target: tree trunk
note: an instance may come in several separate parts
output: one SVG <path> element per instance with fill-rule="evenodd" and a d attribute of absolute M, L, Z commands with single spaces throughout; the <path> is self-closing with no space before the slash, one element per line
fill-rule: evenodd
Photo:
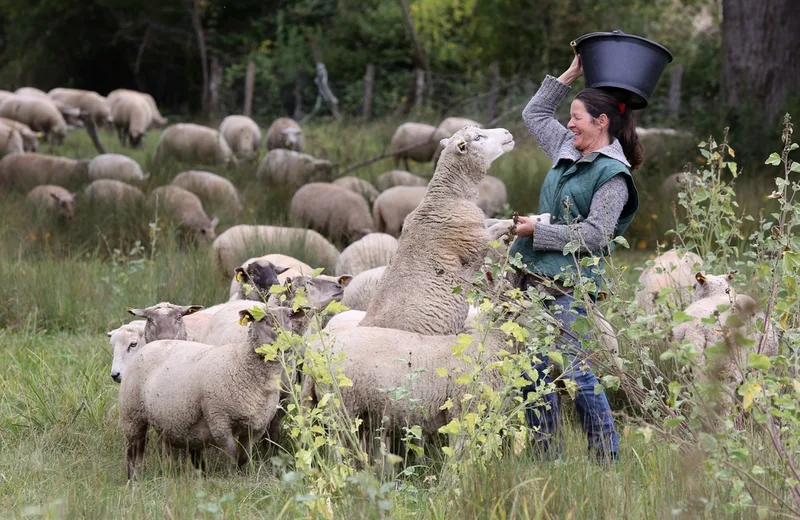
<path fill-rule="evenodd" d="M 303 118 L 302 109 L 302 88 L 301 71 L 298 67 L 295 72 L 295 84 L 293 93 L 294 95 L 294 101 L 295 103 L 293 113 L 293 117 L 295 121 L 299 121 Z"/>
<path fill-rule="evenodd" d="M 682 77 L 684 70 L 682 64 L 675 64 L 670 69 L 670 83 L 668 107 L 668 118 L 674 125 L 677 121 L 679 116 L 681 104 L 681 87 Z"/>
<path fill-rule="evenodd" d="M 340 116 L 338 104 L 338 100 L 331 90 L 328 84 L 328 79 L 327 70 L 322 60 L 321 53 L 315 39 L 311 37 L 310 42 L 312 53 L 316 63 L 316 73 L 315 82 L 319 90 L 319 94 L 325 101 L 334 117 L 338 119 Z"/>
<path fill-rule="evenodd" d="M 800 54 L 800 33 L 797 29 L 797 0 L 764 0 L 757 2 L 750 0 L 723 0 L 723 16 L 722 23 L 724 64 L 723 69 L 725 95 L 728 106 L 734 108 L 751 101 L 763 109 L 767 118 L 774 119 L 787 100 L 787 96 L 800 85 L 800 70 L 794 62 Z"/>
<path fill-rule="evenodd" d="M 255 66 L 254 61 L 250 60 L 247 67 L 245 82 L 245 95 L 243 112 L 246 117 L 252 117 L 253 100 L 255 76 Z"/>
<path fill-rule="evenodd" d="M 216 118 L 220 113 L 220 90 L 222 81 L 223 69 L 219 57 L 213 54 L 210 57 L 209 85 L 208 86 L 208 115 L 212 118 Z"/>
<path fill-rule="evenodd" d="M 138 88 L 141 92 L 145 90 L 144 83 L 140 74 L 142 62 L 145 50 L 149 42 L 151 34 L 151 25 L 148 24 L 139 47 L 134 65 L 134 77 Z"/>
<path fill-rule="evenodd" d="M 491 77 L 491 81 L 487 103 L 486 115 L 485 120 L 490 121 L 496 117 L 497 107 L 497 102 L 500 86 L 500 81 L 499 62 L 495 60 L 490 67 Z"/>
<path fill-rule="evenodd" d="M 422 46 L 412 18 L 408 4 L 408 0 L 397 0 L 400 6 L 403 14 L 403 19 L 407 29 L 413 48 L 412 60 L 416 69 L 421 69 L 428 78 L 429 97 L 433 92 L 432 87 L 433 83 L 430 73 L 430 68 L 427 55 Z M 417 73 L 415 69 L 415 75 L 411 80 L 411 84 L 409 90 L 409 94 L 404 105 L 398 108 L 395 114 L 406 114 L 410 111 L 412 104 L 412 99 L 415 104 L 421 98 L 416 95 L 418 80 Z M 425 80 L 423 76 L 423 88 Z"/>
<path fill-rule="evenodd" d="M 208 93 L 209 77 L 207 51 L 205 37 L 200 17 L 200 7 L 197 0 L 186 0 L 185 5 L 190 14 L 193 30 L 197 39 L 197 45 L 201 63 L 202 79 L 201 105 L 203 113 L 208 114 Z"/>
<path fill-rule="evenodd" d="M 425 86 L 425 70 L 418 68 L 415 71 L 415 89 L 414 106 L 415 110 L 419 110 L 422 106 L 423 101 L 423 97 Z"/>
<path fill-rule="evenodd" d="M 364 95 L 362 117 L 362 122 L 366 122 L 370 120 L 371 116 L 373 94 L 375 74 L 375 66 L 371 63 L 367 65 L 364 80 Z"/>

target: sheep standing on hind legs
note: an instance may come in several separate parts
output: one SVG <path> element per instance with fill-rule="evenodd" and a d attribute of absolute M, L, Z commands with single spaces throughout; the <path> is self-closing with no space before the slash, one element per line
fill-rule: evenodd
<path fill-rule="evenodd" d="M 514 148 L 513 136 L 505 129 L 485 129 L 469 126 L 460 130 L 449 139 L 442 140 L 443 151 L 434 176 L 421 203 L 406 219 L 396 252 L 385 272 L 360 326 L 391 328 L 431 335 L 456 334 L 462 331 L 469 307 L 464 292 L 454 293 L 455 286 L 468 286 L 487 253 L 489 241 L 498 238 L 497 233 L 490 233 L 485 226 L 483 211 L 476 205 L 479 185 L 493 161 Z M 498 230 L 499 236 L 509 231 L 506 225 L 504 230 Z"/>

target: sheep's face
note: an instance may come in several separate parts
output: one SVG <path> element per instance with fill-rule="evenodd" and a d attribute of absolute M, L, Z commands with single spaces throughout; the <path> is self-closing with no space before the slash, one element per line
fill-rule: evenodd
<path fill-rule="evenodd" d="M 131 132 L 129 136 L 129 138 L 130 144 L 132 148 L 137 148 L 141 146 L 141 142 L 143 137 L 142 133 L 135 132 Z"/>
<path fill-rule="evenodd" d="M 126 368 L 132 356 L 145 344 L 144 335 L 144 328 L 145 322 L 138 320 L 108 332 L 107 331 L 113 351 L 113 355 L 111 371 L 111 377 L 117 383 L 121 383 Z"/>
<path fill-rule="evenodd" d="M 733 289 L 731 284 L 737 271 L 733 271 L 726 275 L 705 275 L 698 271 L 695 276 L 695 281 L 693 284 L 693 301 L 697 301 L 703 298 L 731 293 Z"/>
<path fill-rule="evenodd" d="M 287 332 L 291 332 L 293 328 L 293 323 L 304 319 L 306 314 L 306 309 L 299 309 L 295 311 L 287 307 L 268 307 L 265 314 L 263 309 L 257 307 L 249 310 L 243 310 L 239 312 L 239 324 L 250 327 L 248 332 L 250 343 L 253 345 L 271 344 L 277 339 L 279 330 L 282 329 Z"/>
<path fill-rule="evenodd" d="M 281 133 L 283 145 L 284 148 L 292 150 L 299 150 L 300 141 L 302 134 L 302 129 L 293 127 L 283 129 Z"/>
<path fill-rule="evenodd" d="M 218 217 L 214 217 L 207 226 L 200 226 L 195 229 L 195 237 L 200 244 L 208 244 L 214 241 L 216 237 L 215 229 L 219 221 Z"/>
<path fill-rule="evenodd" d="M 512 134 L 507 130 L 502 128 L 488 129 L 482 129 L 473 125 L 469 125 L 456 132 L 452 137 L 440 140 L 440 144 L 444 147 L 446 152 L 458 156 L 469 156 L 482 157 L 490 164 L 502 155 L 512 150 L 515 144 Z"/>
<path fill-rule="evenodd" d="M 163 302 L 156 305 L 143 309 L 136 309 L 128 308 L 127 311 L 134 316 L 142 317 L 146 319 L 146 324 L 144 330 L 144 338 L 146 343 L 158 340 L 165 340 L 169 339 L 186 340 L 187 334 L 183 321 L 183 317 L 193 313 L 202 309 L 204 307 L 198 305 L 182 306 L 177 306 L 167 302 Z"/>
<path fill-rule="evenodd" d="M 51 192 L 51 196 L 55 201 L 57 209 L 57 214 L 62 218 L 68 222 L 74 217 L 75 209 L 75 193 L 71 193 L 67 195 L 56 194 Z"/>
<path fill-rule="evenodd" d="M 234 271 L 236 280 L 240 285 L 239 294 L 242 299 L 257 301 L 267 301 L 270 288 L 274 285 L 279 285 L 278 275 L 289 269 L 285 267 L 277 266 L 268 261 L 260 260 L 251 263 L 245 267 L 237 267 Z M 250 285 L 254 288 L 247 294 L 244 288 L 245 283 Z"/>
<path fill-rule="evenodd" d="M 286 280 L 285 284 L 287 287 L 287 297 L 289 301 L 293 301 L 298 289 L 303 288 L 306 290 L 306 295 L 308 303 L 313 309 L 324 309 L 331 301 L 341 301 L 344 294 L 344 288 L 352 281 L 352 276 L 348 275 L 344 275 L 334 279 L 319 277 L 297 276 Z"/>

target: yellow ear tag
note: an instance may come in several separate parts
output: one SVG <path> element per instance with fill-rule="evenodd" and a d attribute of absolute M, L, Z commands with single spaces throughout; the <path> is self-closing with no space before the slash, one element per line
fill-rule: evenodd
<path fill-rule="evenodd" d="M 242 326 L 247 326 L 247 324 L 251 321 L 251 317 L 248 313 L 240 318 L 239 323 Z"/>
<path fill-rule="evenodd" d="M 697 273 L 696 276 L 696 280 L 702 283 L 703 283 L 706 281 L 706 277 L 701 273 Z"/>
<path fill-rule="evenodd" d="M 466 143 L 465 141 L 461 141 L 458 145 L 458 149 L 462 152 L 464 152 L 466 148 Z"/>
<path fill-rule="evenodd" d="M 240 272 L 239 270 L 236 274 L 235 278 L 236 282 L 242 282 L 243 278 L 241 270 Z"/>

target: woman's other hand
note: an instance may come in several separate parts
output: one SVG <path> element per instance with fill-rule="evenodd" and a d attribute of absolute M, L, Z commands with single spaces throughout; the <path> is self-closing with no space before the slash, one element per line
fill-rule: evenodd
<path fill-rule="evenodd" d="M 566 85 L 570 85 L 579 78 L 583 75 L 582 61 L 580 55 L 576 54 L 571 64 L 567 70 L 558 78 L 558 81 Z"/>
<path fill-rule="evenodd" d="M 516 236 L 529 237 L 533 236 L 536 220 L 535 218 L 520 216 L 519 215 L 518 220 L 516 227 Z"/>

